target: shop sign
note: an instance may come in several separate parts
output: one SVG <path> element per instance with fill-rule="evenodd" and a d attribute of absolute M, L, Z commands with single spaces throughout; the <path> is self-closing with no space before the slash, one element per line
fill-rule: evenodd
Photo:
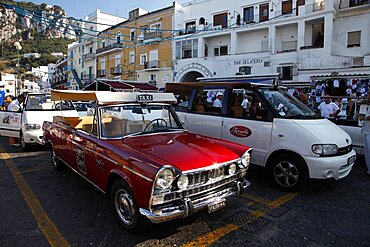
<path fill-rule="evenodd" d="M 237 66 L 238 65 L 243 65 L 256 64 L 263 63 L 263 59 L 259 58 L 255 58 L 253 59 L 246 59 L 236 60 L 233 62 L 230 62 L 232 63 Z M 230 63 L 229 61 L 229 64 L 230 65 L 233 65 L 231 64 Z"/>

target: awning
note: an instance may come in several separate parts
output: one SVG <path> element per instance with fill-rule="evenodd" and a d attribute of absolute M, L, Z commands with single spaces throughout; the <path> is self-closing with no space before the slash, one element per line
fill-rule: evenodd
<path fill-rule="evenodd" d="M 134 82 L 130 81 L 131 82 L 124 81 L 102 80 L 98 80 L 86 86 L 83 90 L 90 91 L 106 91 L 123 92 L 132 91 L 130 92 L 137 91 L 158 91 L 158 88 L 154 86 L 147 83 L 138 82 Z"/>
<path fill-rule="evenodd" d="M 317 80 L 334 79 L 370 79 L 370 74 L 332 74 L 330 75 L 317 75 L 311 76 L 311 79 L 313 80 Z"/>

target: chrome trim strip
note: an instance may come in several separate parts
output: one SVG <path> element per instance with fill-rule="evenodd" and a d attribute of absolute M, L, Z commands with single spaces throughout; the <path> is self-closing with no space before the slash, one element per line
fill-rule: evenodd
<path fill-rule="evenodd" d="M 238 162 L 242 161 L 241 160 L 241 158 L 239 158 L 234 160 L 233 160 L 222 163 L 217 163 L 213 165 L 207 167 L 199 168 L 191 170 L 183 171 L 182 173 L 186 175 L 186 174 L 190 173 L 201 172 L 208 171 L 213 169 L 220 168 L 227 165 L 231 163 Z"/>

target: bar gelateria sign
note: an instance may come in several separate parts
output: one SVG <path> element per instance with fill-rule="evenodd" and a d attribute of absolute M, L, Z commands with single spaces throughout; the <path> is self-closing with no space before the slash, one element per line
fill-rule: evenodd
<path fill-rule="evenodd" d="M 257 64 L 265 62 L 262 60 L 264 59 L 259 58 L 256 58 L 252 59 L 244 59 L 227 62 L 230 64 L 228 65 L 242 65 Z"/>

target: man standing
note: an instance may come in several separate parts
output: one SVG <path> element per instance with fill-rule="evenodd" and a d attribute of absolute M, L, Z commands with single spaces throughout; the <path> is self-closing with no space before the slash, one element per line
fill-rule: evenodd
<path fill-rule="evenodd" d="M 6 110 L 11 111 L 19 112 L 22 108 L 22 105 L 20 105 L 24 102 L 24 98 L 23 94 L 20 94 L 19 96 L 8 105 L 8 109 Z"/>
<path fill-rule="evenodd" d="M 216 99 L 213 103 L 213 107 L 222 108 L 223 94 L 224 93 L 218 92 L 217 91 L 216 98 Z"/>
<path fill-rule="evenodd" d="M 362 135 L 362 139 L 364 143 L 364 151 L 365 161 L 367 166 L 367 170 L 366 175 L 369 176 L 370 176 L 370 93 L 368 93 L 367 100 L 367 107 L 363 125 L 361 133 Z"/>
<path fill-rule="evenodd" d="M 320 112 L 322 117 L 329 118 L 335 118 L 335 117 L 340 111 L 339 107 L 334 103 L 331 100 L 330 95 L 326 95 L 325 97 L 325 101 L 321 103 L 318 107 L 318 109 Z"/>

